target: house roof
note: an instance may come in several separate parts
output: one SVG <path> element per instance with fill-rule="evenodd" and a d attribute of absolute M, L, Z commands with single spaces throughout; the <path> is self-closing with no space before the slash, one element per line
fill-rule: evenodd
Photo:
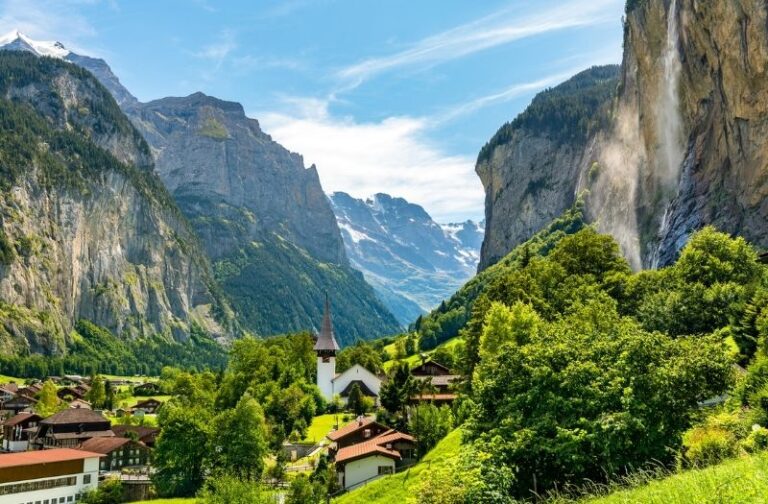
<path fill-rule="evenodd" d="M 344 397 L 348 396 L 354 384 L 357 384 L 363 394 L 369 397 L 376 397 L 377 395 L 361 380 L 352 380 L 340 393 L 341 396 Z"/>
<path fill-rule="evenodd" d="M 5 426 L 14 426 L 24 422 L 28 420 L 34 420 L 36 416 L 38 420 L 42 418 L 38 415 L 32 413 L 22 412 L 6 420 L 3 424 Z"/>
<path fill-rule="evenodd" d="M 56 440 L 88 439 L 92 438 L 105 437 L 115 437 L 115 436 L 112 430 L 106 430 L 102 431 L 88 431 L 76 432 L 54 433 L 50 435 Z"/>
<path fill-rule="evenodd" d="M 125 437 L 127 433 L 131 432 L 135 433 L 139 440 L 145 442 L 151 438 L 156 437 L 159 433 L 161 429 L 154 427 L 136 426 L 118 425 L 114 425 L 112 430 L 116 436 Z"/>
<path fill-rule="evenodd" d="M 72 408 L 78 408 L 91 409 L 92 407 L 91 403 L 82 399 L 77 398 L 73 400 L 69 403 L 69 407 Z"/>
<path fill-rule="evenodd" d="M 406 441 L 415 442 L 415 439 L 409 435 L 391 429 L 368 441 L 340 449 L 337 453 L 335 459 L 336 464 L 343 463 L 362 458 L 375 455 L 381 455 L 400 460 L 401 456 L 399 452 L 393 449 L 387 448 L 387 444 L 399 441 Z"/>
<path fill-rule="evenodd" d="M 401 460 L 401 455 L 396 450 L 390 450 L 373 443 L 361 443 L 343 448 L 336 454 L 335 463 L 340 464 L 350 462 L 350 461 L 375 455 L 382 455 L 397 460 Z"/>
<path fill-rule="evenodd" d="M 361 429 L 368 427 L 368 426 L 376 424 L 375 420 L 371 417 L 366 417 L 360 421 L 356 421 L 349 424 L 339 429 L 328 434 L 327 437 L 332 441 L 336 441 L 345 437 Z"/>
<path fill-rule="evenodd" d="M 328 297 L 326 296 L 322 326 L 321 330 L 317 338 L 314 348 L 315 351 L 338 351 L 340 348 L 335 339 L 330 308 L 330 303 Z"/>
<path fill-rule="evenodd" d="M 450 374 L 450 369 L 446 366 L 439 363 L 435 361 L 429 361 L 419 365 L 412 369 L 411 368 L 411 373 L 414 374 L 420 372 L 426 372 L 428 367 L 435 367 L 443 371 L 443 374 Z"/>
<path fill-rule="evenodd" d="M 146 399 L 138 402 L 131 408 L 135 409 L 140 408 L 145 406 L 160 405 L 163 403 L 157 399 L 151 398 L 150 399 Z"/>
<path fill-rule="evenodd" d="M 131 442 L 130 439 L 122 437 L 95 437 L 97 438 L 92 438 L 85 441 L 80 445 L 79 449 L 91 452 L 99 453 L 105 455 Z"/>
<path fill-rule="evenodd" d="M 72 408 L 70 409 L 66 409 L 43 420 L 41 423 L 47 425 L 53 425 L 77 423 L 98 423 L 109 422 L 102 414 L 89 409 L 81 408 Z"/>
<path fill-rule="evenodd" d="M 8 454 L 0 454 L 0 468 L 24 466 L 79 460 L 96 457 L 101 457 L 101 454 L 81 450 L 66 448 L 53 449 L 14 453 Z"/>
<path fill-rule="evenodd" d="M 8 383 L 0 385 L 0 390 L 3 391 L 13 394 L 17 393 L 18 389 L 18 385 L 15 383 Z"/>

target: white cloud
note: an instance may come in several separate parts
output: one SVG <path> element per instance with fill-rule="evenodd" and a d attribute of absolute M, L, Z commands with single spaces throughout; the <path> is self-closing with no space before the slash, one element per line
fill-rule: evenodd
<path fill-rule="evenodd" d="M 226 29 L 221 31 L 216 41 L 203 47 L 198 51 L 194 53 L 195 56 L 204 59 L 212 60 L 220 64 L 222 63 L 225 58 L 237 48 L 237 45 L 234 34 L 231 30 Z"/>
<path fill-rule="evenodd" d="M 444 221 L 483 216 L 483 189 L 474 172 L 474 158 L 446 154 L 428 141 L 425 134 L 428 126 L 428 120 L 411 117 L 391 117 L 379 122 L 358 122 L 350 118 L 338 118 L 330 116 L 320 102 L 304 102 L 297 104 L 308 113 L 299 116 L 277 113 L 258 114 L 264 128 L 274 139 L 288 148 L 304 154 L 306 164 L 316 163 L 325 191 L 344 191 L 358 197 L 365 197 L 378 192 L 387 192 L 424 206 L 437 220 Z"/>
<path fill-rule="evenodd" d="M 548 10 L 522 16 L 513 10 L 505 9 L 480 19 L 425 38 L 406 49 L 387 56 L 370 58 L 342 69 L 336 74 L 343 84 L 343 89 L 354 88 L 375 75 L 401 67 L 418 65 L 422 68 L 431 66 L 468 55 L 480 51 L 528 37 L 569 28 L 581 27 L 607 22 L 615 22 L 615 7 L 623 0 L 594 0 L 588 3 L 579 0 L 554 6 Z"/>

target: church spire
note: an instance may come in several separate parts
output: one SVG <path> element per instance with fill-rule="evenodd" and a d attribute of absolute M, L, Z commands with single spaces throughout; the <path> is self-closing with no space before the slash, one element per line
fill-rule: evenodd
<path fill-rule="evenodd" d="M 314 350 L 320 352 L 334 352 L 341 349 L 335 339 L 330 307 L 330 303 L 327 293 L 326 295 L 323 319 L 321 330 L 314 347 Z"/>

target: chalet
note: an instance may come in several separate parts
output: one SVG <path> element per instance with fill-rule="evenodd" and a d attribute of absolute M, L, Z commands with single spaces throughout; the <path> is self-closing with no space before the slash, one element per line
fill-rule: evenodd
<path fill-rule="evenodd" d="M 91 386 L 87 384 L 83 383 L 76 385 L 74 389 L 79 396 L 79 397 L 83 398 L 87 396 L 91 389 Z"/>
<path fill-rule="evenodd" d="M 331 450 L 339 450 L 349 446 L 362 443 L 370 440 L 392 429 L 377 422 L 371 417 L 359 417 L 355 421 L 335 431 L 330 432 L 327 437 L 332 443 Z"/>
<path fill-rule="evenodd" d="M 6 384 L 0 385 L 0 407 L 6 402 L 10 400 L 15 397 L 18 392 L 18 386 L 14 383 L 10 383 Z"/>
<path fill-rule="evenodd" d="M 153 398 L 150 398 L 139 402 L 135 405 L 130 408 L 135 412 L 133 413 L 140 412 L 147 414 L 155 414 L 163 403 Z"/>
<path fill-rule="evenodd" d="M 2 445 L 2 450 L 6 452 L 17 452 L 28 451 L 31 437 L 36 433 L 38 424 L 43 419 L 38 414 L 24 412 L 10 418 L 3 422 L 2 429 L 3 434 Z"/>
<path fill-rule="evenodd" d="M 335 362 L 336 353 L 340 348 L 335 339 L 329 300 L 326 298 L 321 332 L 317 335 L 314 350 L 317 355 L 317 384 L 324 397 L 330 402 L 337 393 L 346 402 L 350 392 L 356 383 L 364 394 L 372 398 L 377 405 L 382 380 L 372 372 L 357 364 L 339 374 L 336 373 Z"/>
<path fill-rule="evenodd" d="M 160 394 L 161 392 L 160 386 L 156 383 L 152 382 L 147 382 L 136 386 L 132 389 L 135 396 L 147 396 Z"/>
<path fill-rule="evenodd" d="M 52 416 L 41 421 L 33 443 L 38 448 L 75 448 L 88 439 L 100 437 L 114 437 L 110 422 L 100 413 L 84 408 L 75 408 L 64 410 Z"/>
<path fill-rule="evenodd" d="M 3 409 L 10 412 L 13 415 L 23 412 L 31 412 L 34 406 L 37 402 L 37 399 L 23 395 L 17 395 L 3 404 Z"/>
<path fill-rule="evenodd" d="M 119 471 L 124 468 L 131 467 L 148 466 L 150 458 L 150 449 L 140 442 L 124 437 L 109 437 L 107 438 L 93 438 L 86 441 L 80 445 L 80 449 L 90 452 L 98 453 L 102 455 L 99 468 L 101 472 L 110 472 Z"/>
<path fill-rule="evenodd" d="M 119 425 L 115 425 L 112 429 L 116 437 L 129 438 L 140 442 L 152 449 L 155 445 L 157 437 L 161 429 L 154 427 Z"/>
<path fill-rule="evenodd" d="M 100 454 L 71 449 L 53 449 L 49 450 L 7 454 L 0 455 L 0 503 L 72 503 L 79 499 L 82 494 L 96 489 L 98 484 L 98 471 Z"/>
<path fill-rule="evenodd" d="M 39 393 L 42 389 L 42 384 L 39 382 L 34 382 L 36 383 L 29 384 L 23 387 L 19 388 L 17 392 L 17 396 L 22 396 L 30 398 L 35 398 Z"/>
<path fill-rule="evenodd" d="M 74 399 L 84 399 L 85 395 L 79 387 L 61 387 L 57 392 L 57 396 L 62 400 L 66 401 L 70 401 Z"/>
<path fill-rule="evenodd" d="M 411 370 L 411 375 L 415 378 L 420 381 L 423 386 L 421 393 L 415 395 L 410 399 L 414 402 L 429 402 L 441 404 L 449 404 L 453 402 L 457 396 L 451 389 L 451 384 L 459 379 L 459 375 L 451 374 L 449 368 L 443 365 L 433 361 L 427 361 Z"/>
<path fill-rule="evenodd" d="M 367 441 L 342 448 L 335 454 L 335 463 L 340 485 L 345 489 L 350 489 L 365 482 L 383 475 L 392 474 L 399 468 L 414 462 L 416 443 L 412 436 L 390 429 Z"/>

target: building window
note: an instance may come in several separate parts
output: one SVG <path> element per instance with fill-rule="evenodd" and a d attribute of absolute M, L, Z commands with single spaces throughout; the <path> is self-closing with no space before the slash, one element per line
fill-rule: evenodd
<path fill-rule="evenodd" d="M 378 475 L 392 474 L 394 469 L 390 466 L 378 466 Z"/>
<path fill-rule="evenodd" d="M 83 476 L 83 484 L 86 485 L 91 483 L 91 475 L 89 474 L 87 474 Z"/>

